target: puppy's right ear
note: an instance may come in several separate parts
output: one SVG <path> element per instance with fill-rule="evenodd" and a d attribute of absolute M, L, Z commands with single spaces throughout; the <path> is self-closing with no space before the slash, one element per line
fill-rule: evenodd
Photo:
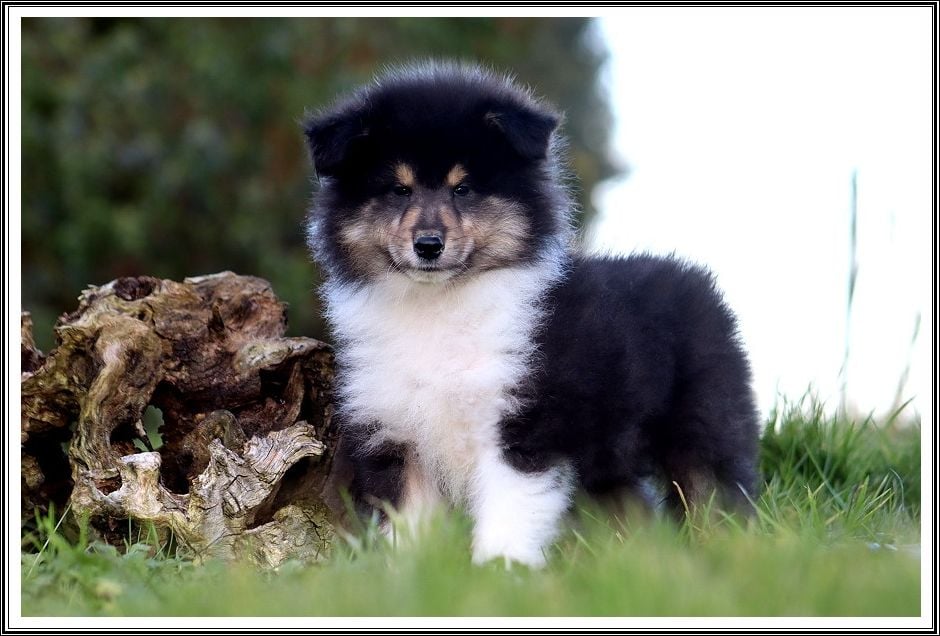
<path fill-rule="evenodd" d="M 339 114 L 333 113 L 321 117 L 315 116 L 308 119 L 304 125 L 304 131 L 315 169 L 320 176 L 332 176 L 347 157 L 353 141 L 364 137 L 368 134 L 368 130 L 363 121 L 363 117 L 359 113 L 353 114 L 345 113 Z"/>

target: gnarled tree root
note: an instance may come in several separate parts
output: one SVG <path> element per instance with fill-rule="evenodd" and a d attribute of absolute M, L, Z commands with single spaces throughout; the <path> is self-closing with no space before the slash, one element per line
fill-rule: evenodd
<path fill-rule="evenodd" d="M 123 541 L 120 531 L 127 519 L 149 522 L 169 531 L 192 555 L 229 558 L 243 554 L 272 567 L 289 558 L 326 557 L 334 533 L 325 499 L 335 442 L 331 406 L 333 363 L 331 347 L 314 339 L 285 337 L 286 311 L 265 280 L 226 272 L 177 282 L 147 277 L 124 278 L 84 291 L 75 312 L 62 316 L 56 325 L 57 347 L 46 357 L 34 347 L 28 313 L 22 319 L 22 403 L 23 515 L 50 503 L 67 504 L 75 515 L 89 518 L 104 540 Z M 143 420 L 160 420 L 158 448 Z"/>

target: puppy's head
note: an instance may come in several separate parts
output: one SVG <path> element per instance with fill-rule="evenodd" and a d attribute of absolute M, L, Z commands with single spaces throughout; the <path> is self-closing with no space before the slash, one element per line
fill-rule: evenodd
<path fill-rule="evenodd" d="M 374 281 L 390 275 L 405 275 L 417 282 L 434 283 L 535 260 L 568 235 L 570 202 L 560 179 L 554 140 L 559 115 L 507 80 L 474 67 L 451 65 L 428 65 L 392 71 L 330 109 L 307 120 L 305 131 L 320 186 L 310 212 L 309 239 L 316 256 L 332 275 L 351 280 Z"/>

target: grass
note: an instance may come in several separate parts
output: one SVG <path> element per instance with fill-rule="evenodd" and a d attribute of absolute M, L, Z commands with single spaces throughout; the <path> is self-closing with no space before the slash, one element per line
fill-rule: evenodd
<path fill-rule="evenodd" d="M 27 538 L 34 548 L 22 554 L 23 615 L 188 616 L 455 616 L 917 616 L 920 612 L 919 511 L 920 430 L 918 426 L 834 420 L 809 400 L 774 413 L 763 438 L 761 461 L 766 482 L 751 520 L 729 517 L 716 510 L 697 510 L 681 525 L 645 513 L 615 517 L 582 501 L 569 528 L 551 552 L 549 566 L 540 572 L 494 564 L 476 568 L 469 563 L 469 522 L 456 514 L 436 519 L 420 544 L 389 548 L 368 532 L 336 550 L 331 562 L 315 565 L 288 562 L 275 572 L 262 572 L 243 564 L 213 562 L 197 565 L 179 557 L 154 533 L 133 532 L 123 550 L 90 541 L 84 533 L 67 538 L 53 516 L 39 519 L 39 530 Z"/>

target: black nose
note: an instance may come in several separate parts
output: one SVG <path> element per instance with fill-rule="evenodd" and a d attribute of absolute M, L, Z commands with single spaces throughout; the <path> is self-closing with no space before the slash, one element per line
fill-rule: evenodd
<path fill-rule="evenodd" d="M 438 258 L 444 249 L 444 241 L 440 236 L 432 235 L 427 236 L 421 236 L 415 239 L 413 246 L 415 252 L 419 257 L 431 260 Z"/>

